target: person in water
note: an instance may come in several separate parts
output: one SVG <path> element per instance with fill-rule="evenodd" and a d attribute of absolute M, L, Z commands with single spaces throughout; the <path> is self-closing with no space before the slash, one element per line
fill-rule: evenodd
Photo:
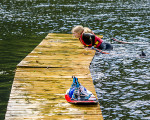
<path fill-rule="evenodd" d="M 113 49 L 113 46 L 111 44 L 104 42 L 103 41 L 103 40 L 95 35 L 92 31 L 92 30 L 87 27 L 84 27 L 80 25 L 76 26 L 71 29 L 73 30 L 71 31 L 75 38 L 78 38 L 82 44 L 83 44 L 85 48 L 96 48 L 102 50 L 109 50 L 109 51 Z"/>

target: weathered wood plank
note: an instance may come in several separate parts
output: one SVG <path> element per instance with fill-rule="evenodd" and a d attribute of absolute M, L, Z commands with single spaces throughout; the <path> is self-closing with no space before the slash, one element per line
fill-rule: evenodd
<path fill-rule="evenodd" d="M 103 120 L 103 119 L 99 104 L 93 105 L 76 105 L 67 103 L 64 97 L 66 90 L 71 87 L 72 79 L 73 75 L 78 77 L 81 84 L 89 90 L 96 96 L 96 94 L 92 79 L 90 74 L 89 67 L 91 61 L 93 57 L 95 52 L 91 50 L 86 50 L 82 48 L 82 46 L 77 39 L 73 38 L 71 34 L 48 34 L 44 40 L 27 56 L 18 64 L 12 88 L 5 118 L 5 120 L 21 120 L 26 119 L 31 120 L 68 120 L 72 119 L 85 120 Z"/>

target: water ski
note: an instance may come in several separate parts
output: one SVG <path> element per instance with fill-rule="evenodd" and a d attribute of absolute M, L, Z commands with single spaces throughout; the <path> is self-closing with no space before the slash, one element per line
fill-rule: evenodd
<path fill-rule="evenodd" d="M 78 78 L 77 78 L 73 76 L 73 82 L 71 86 L 71 88 L 66 91 L 65 98 L 67 101 L 67 102 L 75 104 L 96 104 L 98 103 L 97 98 L 92 94 L 93 93 L 89 91 L 78 82 Z"/>

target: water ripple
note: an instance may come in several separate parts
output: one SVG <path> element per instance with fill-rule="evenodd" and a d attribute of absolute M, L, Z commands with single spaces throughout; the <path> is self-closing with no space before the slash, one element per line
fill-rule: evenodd
<path fill-rule="evenodd" d="M 149 12 L 150 0 L 136 1 L 130 0 L 126 1 L 120 0 L 116 2 L 116 0 L 101 1 L 97 0 L 81 0 L 77 1 L 67 0 L 68 1 L 62 0 L 29 0 L 31 1 L 23 0 L 18 0 L 12 1 L 2 0 L 0 3 L 0 42 L 1 46 L 8 45 L 7 41 L 10 40 L 9 42 L 10 46 L 13 46 L 15 42 L 17 44 L 20 38 L 25 38 L 27 42 L 31 36 L 45 36 L 48 32 L 57 33 L 69 33 L 74 25 L 81 25 L 89 27 L 93 30 L 95 34 L 100 34 L 104 36 L 104 41 L 113 43 L 114 49 L 110 55 L 102 55 L 100 54 L 96 55 L 91 66 L 91 71 L 95 86 L 98 98 L 101 105 L 102 110 L 104 119 L 109 120 L 133 119 L 136 120 L 145 119 L 149 119 L 150 112 L 149 109 L 149 101 L 150 67 L 150 58 L 149 60 L 150 52 L 149 42 L 150 36 L 149 34 L 150 30 L 150 26 L 149 22 L 150 18 Z M 131 43 L 133 42 L 136 44 L 118 44 L 117 42 L 111 41 L 112 36 L 116 39 Z M 138 57 L 142 50 L 146 53 L 147 57 L 143 58 Z M 5 72 L 0 72 L 0 75 L 5 75 Z M 12 38 L 16 40 L 17 41 L 13 41 Z"/>

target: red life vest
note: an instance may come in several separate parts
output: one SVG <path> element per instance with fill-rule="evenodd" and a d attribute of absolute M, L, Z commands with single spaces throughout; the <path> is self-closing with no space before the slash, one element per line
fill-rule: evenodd
<path fill-rule="evenodd" d="M 95 42 L 94 47 L 98 48 L 101 44 L 103 41 L 103 40 L 95 35 Z M 86 44 L 82 38 L 82 33 L 79 39 L 82 44 L 87 47 L 92 47 L 92 43 L 88 45 L 89 44 Z"/>

